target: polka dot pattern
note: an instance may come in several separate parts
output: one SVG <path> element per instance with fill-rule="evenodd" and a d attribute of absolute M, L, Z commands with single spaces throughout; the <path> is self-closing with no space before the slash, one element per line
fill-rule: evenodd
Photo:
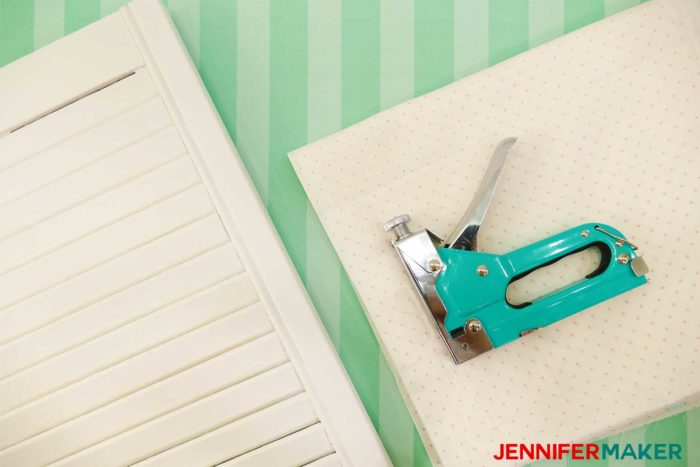
<path fill-rule="evenodd" d="M 296 171 L 355 285 L 429 450 L 445 465 L 488 465 L 501 442 L 553 442 L 592 439 L 653 416 L 676 404 L 697 400 L 700 389 L 700 315 L 698 307 L 700 208 L 700 5 L 687 0 L 664 0 L 644 4 L 549 43 L 437 91 L 384 111 L 361 123 L 290 154 Z M 518 136 L 479 239 L 481 249 L 500 254 L 588 221 L 614 225 L 639 246 L 652 271 L 649 284 L 601 304 L 455 368 L 383 232 L 382 223 L 399 213 L 411 213 L 414 228 L 428 227 L 444 238 L 456 225 L 477 188 L 496 143 L 510 135 Z M 589 260 L 572 261 L 570 271 L 547 271 L 529 286 L 540 287 L 590 268 Z"/>

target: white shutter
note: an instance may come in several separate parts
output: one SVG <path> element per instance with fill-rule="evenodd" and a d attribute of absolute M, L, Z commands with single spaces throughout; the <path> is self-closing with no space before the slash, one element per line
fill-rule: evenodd
<path fill-rule="evenodd" d="M 118 12 L 0 70 L 0 264 L 0 466 L 192 465 L 260 466 L 275 465 L 387 465 L 386 455 L 334 352 L 216 114 L 168 18 L 157 0 L 138 0 Z"/>

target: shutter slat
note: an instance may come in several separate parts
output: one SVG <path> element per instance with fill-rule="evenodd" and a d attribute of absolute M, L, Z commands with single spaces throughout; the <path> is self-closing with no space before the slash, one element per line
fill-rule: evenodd
<path fill-rule="evenodd" d="M 315 461 L 307 464 L 306 463 L 306 467 L 342 467 L 343 465 L 338 454 L 331 454 Z"/>
<path fill-rule="evenodd" d="M 303 465 L 333 453 L 333 448 L 321 424 L 318 423 L 309 427 L 247 453 L 220 465 L 222 467 L 255 467 L 262 466 L 293 467 Z"/>
<path fill-rule="evenodd" d="M 194 191 L 205 192 L 204 186 L 182 193 L 197 184 L 199 180 L 189 165 L 188 158 L 182 157 L 160 168 L 135 179 L 115 189 L 96 197 L 30 228 L 22 231 L 0 242 L 0 274 L 9 272 L 41 256 L 45 256 L 75 241 L 89 240 L 86 236 L 119 222 L 123 224 L 139 221 L 127 218 L 133 214 L 137 218 L 150 215 L 146 211 L 157 211 L 156 204 L 161 204 L 181 202 L 190 205 L 194 205 L 188 197 L 197 195 Z"/>
<path fill-rule="evenodd" d="M 86 130 L 68 139 L 37 154 L 31 155 L 17 164 L 0 170 L 0 204 L 6 203 L 84 167 L 98 160 L 130 146 L 148 137 L 165 128 L 171 121 L 160 98 L 155 98 L 92 128 Z"/>
<path fill-rule="evenodd" d="M 3 377 L 40 362 L 152 313 L 182 301 L 191 296 L 241 272 L 243 268 L 232 245 L 226 245 L 186 262 L 88 307 L 0 347 L 0 363 Z M 236 301 L 231 301 L 232 307 L 237 303 L 244 307 L 257 298 L 254 289 L 246 276 L 240 276 L 228 282 L 235 293 Z"/>
<path fill-rule="evenodd" d="M 41 151 L 85 130 L 96 126 L 159 95 L 147 69 L 137 69 L 134 74 L 108 87 L 86 97 L 10 134 L 0 138 L 0 170 Z"/>
<path fill-rule="evenodd" d="M 0 310 L 0 319 L 4 323 L 0 328 L 0 342 L 6 342 L 21 335 L 110 296 L 198 255 L 223 244 L 228 238 L 217 216 L 212 215 L 175 231 L 97 267 L 31 297 L 4 310 Z"/>
<path fill-rule="evenodd" d="M 136 354 L 241 308 L 256 300 L 255 291 L 246 277 L 242 276 L 228 280 L 190 298 L 158 311 L 130 324 L 57 356 L 14 375 L 0 382 L 0 398 L 2 409 L 12 409 L 28 402 L 37 397 L 76 381 Z"/>
<path fill-rule="evenodd" d="M 57 250 L 3 275 L 0 284 L 0 307 L 5 307 L 31 295 L 38 293 L 74 276 L 95 267 L 182 227 L 190 224 L 214 212 L 204 187 L 199 185 L 136 213 L 111 225 L 105 227 Z M 189 159 L 182 159 L 182 170 L 177 172 L 184 177 L 192 170 Z M 183 184 L 191 182 L 186 179 Z"/>
<path fill-rule="evenodd" d="M 59 390 L 0 419 L 0 449 L 13 445 L 85 413 L 177 373 L 226 351 L 241 345 L 273 330 L 262 308 L 255 306 L 231 313 L 217 320 L 135 356 L 119 364 L 93 374 L 83 380 Z"/>
<path fill-rule="evenodd" d="M 130 464 L 163 451 L 163 454 L 144 464 L 177 465 L 207 465 L 207 457 L 212 456 L 214 452 L 203 456 L 198 454 L 193 463 L 187 461 L 192 445 L 197 444 L 198 436 L 208 436 L 221 426 L 242 418 L 254 417 L 266 408 L 303 390 L 301 385 L 291 364 L 287 363 L 282 366 L 272 369 L 200 401 L 125 433 L 62 462 L 56 466 L 89 467 L 99 464 L 100 460 L 108 459 L 116 464 Z M 236 443 L 236 438 L 230 438 L 229 442 Z M 277 423 L 284 424 L 284 420 L 278 420 Z"/>
<path fill-rule="evenodd" d="M 317 419 L 308 395 L 304 393 L 259 411 L 212 432 L 137 464 L 140 467 L 164 467 L 202 465 L 213 465 L 245 453 L 302 429 L 315 423 Z"/>
<path fill-rule="evenodd" d="M 209 395 L 215 400 L 222 395 L 218 392 L 284 362 L 287 358 L 276 336 L 270 335 L 255 340 L 241 347 L 234 349 L 128 396 L 43 433 L 13 447 L 0 452 L 0 465 L 11 465 L 44 464 L 56 461 L 150 421 L 191 404 L 190 408 L 198 406 L 197 401 L 204 403 Z M 224 406 L 214 403 L 213 410 L 223 410 Z"/>
<path fill-rule="evenodd" d="M 99 24 L 91 25 L 28 56 L 6 66 L 0 76 L 0 88 L 3 92 L 0 96 L 0 134 L 57 107 L 141 66 L 144 62 L 128 30 L 124 26 L 122 18 L 117 15 L 112 15 Z M 57 56 L 63 59 L 59 62 L 55 60 Z"/>
<path fill-rule="evenodd" d="M 0 225 L 0 239 L 42 222 L 90 200 L 95 196 L 120 190 L 123 192 L 130 183 L 138 183 L 134 178 L 144 178 L 143 175 L 176 158 L 185 154 L 185 149 L 175 128 L 171 126 L 142 141 L 130 146 L 67 176 L 53 182 L 31 193 L 4 205 L 0 206 L 0 218 L 8 220 Z"/>

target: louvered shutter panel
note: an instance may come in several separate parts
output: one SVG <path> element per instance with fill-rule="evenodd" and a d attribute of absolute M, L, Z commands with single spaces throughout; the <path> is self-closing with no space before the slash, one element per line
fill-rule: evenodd
<path fill-rule="evenodd" d="M 197 465 L 255 466 L 280 465 L 386 465 L 386 456 L 322 328 L 168 18 L 157 0 L 138 0 L 121 10 L 0 70 L 0 256 L 0 466 Z"/>

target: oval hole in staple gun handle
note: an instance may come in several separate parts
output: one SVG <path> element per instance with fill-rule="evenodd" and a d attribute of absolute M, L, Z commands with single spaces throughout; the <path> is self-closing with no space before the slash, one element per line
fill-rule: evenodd
<path fill-rule="evenodd" d="M 611 258 L 610 248 L 601 243 L 596 243 L 589 246 L 555 259 L 545 264 L 540 265 L 513 278 L 506 289 L 506 300 L 509 305 L 515 308 L 522 308 L 527 306 L 538 299 L 565 288 L 582 280 L 594 277 L 603 272 L 608 265 Z"/>

